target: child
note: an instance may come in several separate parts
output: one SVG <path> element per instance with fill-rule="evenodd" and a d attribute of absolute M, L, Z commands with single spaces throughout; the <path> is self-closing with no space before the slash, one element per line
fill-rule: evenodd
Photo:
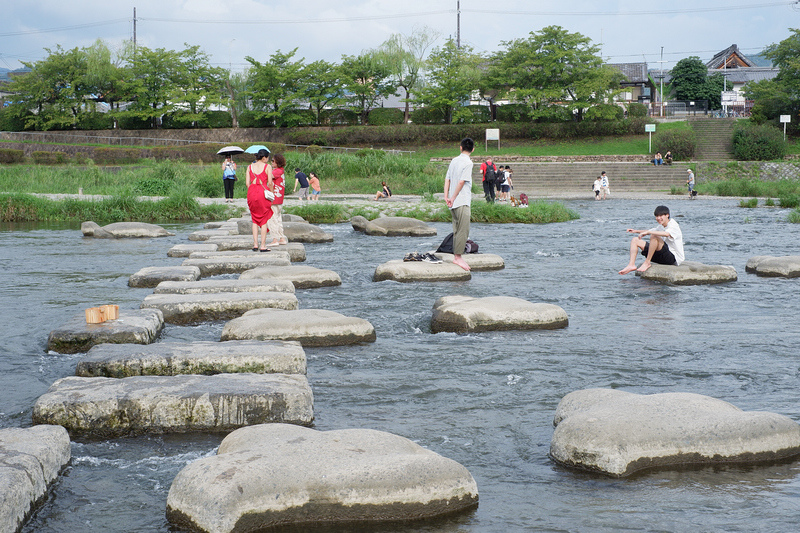
<path fill-rule="evenodd" d="M 598 176 L 596 180 L 594 181 L 592 190 L 593 189 L 595 196 L 595 201 L 600 200 L 601 183 L 601 177 Z"/>
<path fill-rule="evenodd" d="M 319 180 L 317 176 L 314 172 L 309 172 L 309 185 L 312 190 L 311 200 L 318 201 L 320 197 L 321 189 Z"/>
<path fill-rule="evenodd" d="M 288 244 L 288 239 L 285 237 L 282 222 L 282 208 L 285 192 L 285 173 L 284 169 L 286 162 L 285 157 L 281 154 L 275 154 L 273 158 L 276 167 L 272 170 L 273 178 L 272 182 L 273 186 L 272 190 L 274 197 L 272 204 L 273 215 L 269 220 L 267 224 L 269 232 L 273 239 L 269 246 L 283 245 Z"/>

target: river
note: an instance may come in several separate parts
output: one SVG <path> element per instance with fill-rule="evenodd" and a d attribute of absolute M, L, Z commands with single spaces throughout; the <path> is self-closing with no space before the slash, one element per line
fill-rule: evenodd
<path fill-rule="evenodd" d="M 315 395 L 315 429 L 370 428 L 402 435 L 467 467 L 477 481 L 481 503 L 474 512 L 432 523 L 377 527 L 380 532 L 644 531 L 791 531 L 800 519 L 800 462 L 754 467 L 729 466 L 647 472 L 627 479 L 612 479 L 558 467 L 548 457 L 554 410 L 564 394 L 587 387 L 611 387 L 644 394 L 672 391 L 696 392 L 728 401 L 745 410 L 767 410 L 798 419 L 799 280 L 760 278 L 743 270 L 751 255 L 792 255 L 800 227 L 785 222 L 787 210 L 776 208 L 740 209 L 735 199 L 689 201 L 681 196 L 666 202 L 684 232 L 687 260 L 735 266 L 740 280 L 725 285 L 671 287 L 617 274 L 627 261 L 628 227 L 654 227 L 654 200 L 566 201 L 582 219 L 553 225 L 473 225 L 471 235 L 484 252 L 502 255 L 507 268 L 493 272 L 475 272 L 469 282 L 407 284 L 371 281 L 376 265 L 412 251 L 433 249 L 449 230 L 449 224 L 435 224 L 439 238 L 379 238 L 356 233 L 347 223 L 322 227 L 336 236 L 333 243 L 306 245 L 308 265 L 337 270 L 343 286 L 297 291 L 301 308 L 323 308 L 370 320 L 377 330 L 377 342 L 368 345 L 307 349 L 308 377 Z M 127 278 L 142 267 L 180 264 L 181 260 L 165 256 L 171 245 L 183 243 L 201 224 L 165 224 L 177 236 L 150 240 L 84 240 L 77 225 L 37 225 L 0 226 L 0 308 L 3 315 L 0 351 L 0 427 L 30 426 L 33 403 L 56 379 L 72 374 L 80 356 L 45 352 L 48 333 L 85 308 L 109 302 L 134 310 L 151 290 L 128 288 Z M 72 461 L 23 532 L 62 532 L 73 531 L 168 532 L 164 503 L 173 477 L 186 464 L 213 453 L 222 436 L 193 434 L 72 442 Z M 431 308 L 437 297 L 453 294 L 477 296 L 507 295 L 560 305 L 569 314 L 569 328 L 552 331 L 515 331 L 463 335 L 430 333 Z M 172 340 L 219 340 L 222 322 L 191 327 L 167 325 L 161 338 Z"/>

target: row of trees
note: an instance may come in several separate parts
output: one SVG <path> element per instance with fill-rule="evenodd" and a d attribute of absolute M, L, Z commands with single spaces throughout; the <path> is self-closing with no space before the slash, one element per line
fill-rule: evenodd
<path fill-rule="evenodd" d="M 762 55 L 772 61 L 775 66 L 779 68 L 779 74 L 771 80 L 763 80 L 748 84 L 745 88 L 746 97 L 755 101 L 751 116 L 753 120 L 760 123 L 767 121 L 777 124 L 781 115 L 790 115 L 792 119 L 788 129 L 794 133 L 800 132 L 800 30 L 792 29 L 789 37 L 778 43 L 768 46 Z"/>

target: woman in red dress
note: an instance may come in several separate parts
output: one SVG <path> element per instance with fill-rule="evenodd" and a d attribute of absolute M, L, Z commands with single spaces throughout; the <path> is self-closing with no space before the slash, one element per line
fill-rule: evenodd
<path fill-rule="evenodd" d="M 284 169 L 286 162 L 285 157 L 281 154 L 274 154 L 273 159 L 275 168 L 272 173 L 273 177 L 273 191 L 275 199 L 272 203 L 273 216 L 269 219 L 268 226 L 269 232 L 273 240 L 268 246 L 286 245 L 288 241 L 284 233 L 282 221 L 282 208 L 284 197 L 285 188 Z"/>
<path fill-rule="evenodd" d="M 272 215 L 271 201 L 265 197 L 265 190 L 272 191 L 272 168 L 269 164 L 269 151 L 262 149 L 256 154 L 256 161 L 248 166 L 246 177 L 247 195 L 247 203 L 251 214 L 253 238 L 254 240 L 253 251 L 269 252 L 266 243 L 267 223 Z M 259 248 L 259 227 L 261 236 Z"/>

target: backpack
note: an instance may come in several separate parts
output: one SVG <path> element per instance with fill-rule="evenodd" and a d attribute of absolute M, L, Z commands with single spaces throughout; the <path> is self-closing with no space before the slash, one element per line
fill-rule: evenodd
<path fill-rule="evenodd" d="M 520 205 L 528 206 L 528 198 L 526 194 L 524 193 L 520 193 L 519 197 L 519 201 Z"/>
<path fill-rule="evenodd" d="M 490 166 L 487 165 L 486 170 L 484 175 L 485 181 L 491 184 L 495 183 L 498 177 L 498 173 L 494 165 Z"/>
<path fill-rule="evenodd" d="M 449 233 L 444 239 L 436 251 L 438 253 L 444 253 L 453 254 L 453 233 Z M 478 244 L 473 241 L 468 239 L 466 243 L 465 249 L 462 253 L 478 253 Z"/>

